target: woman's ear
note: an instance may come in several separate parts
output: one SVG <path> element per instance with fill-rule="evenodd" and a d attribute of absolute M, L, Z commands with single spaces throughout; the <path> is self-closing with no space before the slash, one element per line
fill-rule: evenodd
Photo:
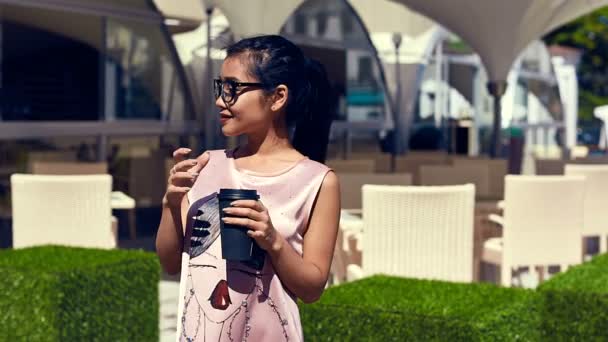
<path fill-rule="evenodd" d="M 287 104 L 287 100 L 289 95 L 289 91 L 286 85 L 281 84 L 276 87 L 274 93 L 271 98 L 271 110 L 275 112 L 278 112 L 286 108 Z"/>

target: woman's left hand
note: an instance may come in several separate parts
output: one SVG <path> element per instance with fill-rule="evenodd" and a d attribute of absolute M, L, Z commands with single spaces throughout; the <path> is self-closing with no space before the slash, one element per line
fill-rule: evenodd
<path fill-rule="evenodd" d="M 242 226 L 250 229 L 247 233 L 250 237 L 254 238 L 260 247 L 268 252 L 277 251 L 281 248 L 281 237 L 276 230 L 273 225 L 267 210 L 260 201 L 250 200 L 238 200 L 231 203 L 231 207 L 225 208 L 224 212 L 229 215 L 239 217 L 224 217 L 223 221 L 228 224 L 232 224 Z"/>

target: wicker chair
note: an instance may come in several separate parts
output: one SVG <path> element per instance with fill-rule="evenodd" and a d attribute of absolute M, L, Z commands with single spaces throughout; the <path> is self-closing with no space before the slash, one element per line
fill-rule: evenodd
<path fill-rule="evenodd" d="M 34 174 L 59 175 L 75 175 L 98 174 L 108 174 L 108 164 L 105 162 L 58 162 L 36 161 L 31 166 L 31 173 Z"/>
<path fill-rule="evenodd" d="M 430 187 L 363 185 L 363 206 L 362 267 L 349 264 L 347 278 L 351 280 L 370 275 L 381 274 L 418 278 L 434 279 L 461 282 L 471 282 L 473 278 L 473 228 L 475 187 L 471 183 L 467 185 Z"/>
<path fill-rule="evenodd" d="M 486 168 L 489 174 L 489 179 L 487 199 L 496 200 L 500 200 L 504 198 L 504 178 L 508 173 L 508 161 L 504 159 L 468 158 L 452 158 L 452 164 L 457 167 L 460 166 L 472 166 Z M 479 197 L 479 188 L 477 191 Z"/>
<path fill-rule="evenodd" d="M 599 248 L 599 253 L 604 253 L 608 251 L 607 245 L 608 239 L 608 211 L 606 206 L 608 205 L 608 165 L 579 165 L 567 164 L 565 167 L 565 174 L 571 176 L 584 176 L 586 180 L 584 206 L 584 215 L 583 236 L 598 236 L 600 241 Z"/>
<path fill-rule="evenodd" d="M 373 173 L 375 170 L 375 161 L 371 159 L 351 159 L 345 160 L 337 159 L 327 160 L 326 165 L 335 171 L 339 173 Z"/>
<path fill-rule="evenodd" d="M 540 159 L 536 158 L 534 163 L 535 167 L 535 175 L 564 175 L 565 161 L 560 159 Z"/>
<path fill-rule="evenodd" d="M 462 166 L 436 165 L 422 165 L 420 168 L 420 184 L 426 186 L 449 185 L 458 185 L 470 183 L 475 184 L 476 197 L 485 199 L 489 197 L 489 191 L 490 187 L 489 180 L 490 171 L 487 165 L 466 165 Z"/>
<path fill-rule="evenodd" d="M 443 152 L 416 152 L 412 151 L 406 155 L 397 157 L 395 163 L 395 170 L 396 172 L 412 174 L 414 183 L 416 185 L 421 185 L 420 172 L 420 167 L 424 165 L 448 165 L 449 163 L 448 155 Z"/>
<path fill-rule="evenodd" d="M 14 174 L 11 176 L 13 231 L 13 248 L 20 248 L 39 245 L 50 244 L 98 248 L 115 248 L 117 244 L 115 227 L 111 214 L 110 198 L 112 179 L 111 175 L 44 175 Z"/>
<path fill-rule="evenodd" d="M 505 286 L 524 285 L 513 275 L 513 271 L 534 266 L 560 266 L 561 272 L 571 265 L 579 264 L 582 259 L 583 202 L 585 187 L 585 178 L 578 176 L 525 176 L 507 175 L 505 181 L 504 216 L 493 219 L 498 223 L 503 223 L 503 237 L 485 240 L 482 256 L 482 262 L 501 266 L 501 283 Z M 540 272 L 538 282 L 542 281 L 544 272 Z"/>

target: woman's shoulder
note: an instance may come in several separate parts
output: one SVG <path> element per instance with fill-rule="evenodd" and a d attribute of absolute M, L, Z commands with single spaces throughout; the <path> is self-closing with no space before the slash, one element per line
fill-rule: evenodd
<path fill-rule="evenodd" d="M 328 172 L 333 171 L 331 168 L 324 164 L 314 160 L 307 158 L 302 162 L 302 166 L 307 169 L 307 173 L 313 176 L 325 177 Z"/>

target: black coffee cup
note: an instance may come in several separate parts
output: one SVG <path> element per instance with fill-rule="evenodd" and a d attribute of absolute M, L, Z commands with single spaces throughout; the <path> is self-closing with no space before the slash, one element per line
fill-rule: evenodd
<path fill-rule="evenodd" d="M 220 220 L 220 230 L 222 253 L 223 259 L 230 261 L 240 261 L 253 268 L 259 270 L 263 268 L 265 256 L 265 251 L 259 247 L 255 240 L 247 235 L 248 228 L 241 226 L 224 223 L 223 220 Z M 234 189 L 220 189 L 218 196 L 220 218 L 228 217 L 232 216 L 224 213 L 223 209 L 230 207 L 232 202 L 238 200 L 258 200 L 259 196 L 256 190 Z"/>

